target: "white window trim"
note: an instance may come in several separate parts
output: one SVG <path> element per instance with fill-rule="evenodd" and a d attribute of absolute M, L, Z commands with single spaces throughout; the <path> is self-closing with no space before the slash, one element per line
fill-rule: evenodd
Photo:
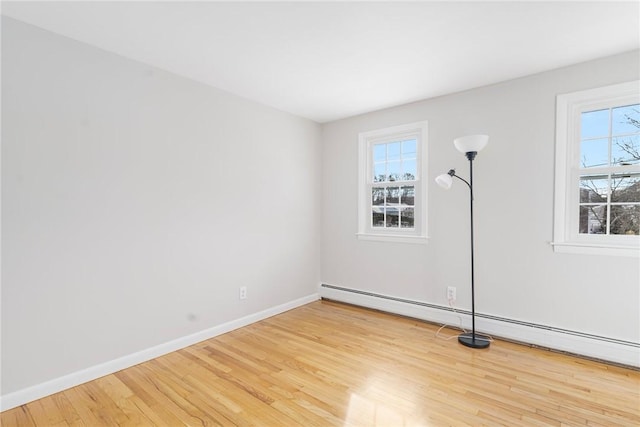
<path fill-rule="evenodd" d="M 358 228 L 357 237 L 361 240 L 380 241 L 400 243 L 421 244 L 427 244 L 427 216 L 426 212 L 427 204 L 427 163 L 426 159 L 428 128 L 427 120 L 366 132 L 359 133 L 359 170 L 358 193 L 359 200 L 358 207 Z M 371 195 L 367 190 L 370 183 L 372 162 L 370 145 L 387 140 L 391 141 L 403 134 L 417 137 L 417 179 L 415 183 L 415 194 L 414 229 L 406 230 L 373 229 L 370 225 L 371 219 L 370 199 Z"/>
<path fill-rule="evenodd" d="M 640 256 L 640 236 L 618 236 L 582 235 L 578 233 L 577 212 L 579 189 L 576 176 L 581 172 L 578 167 L 580 152 L 577 142 L 580 134 L 580 112 L 597 109 L 602 106 L 608 106 L 612 103 L 623 105 L 627 103 L 638 103 L 640 96 L 640 80 L 566 94 L 557 95 L 556 116 L 556 155 L 555 178 L 554 219 L 553 247 L 555 252 L 638 257 Z M 638 165 L 622 168 L 621 171 L 638 171 Z"/>

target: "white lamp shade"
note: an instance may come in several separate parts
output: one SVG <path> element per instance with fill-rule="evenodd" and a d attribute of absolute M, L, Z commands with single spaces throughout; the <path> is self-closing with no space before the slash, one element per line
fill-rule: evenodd
<path fill-rule="evenodd" d="M 487 144 L 488 140 L 488 135 L 470 135 L 461 137 L 454 140 L 454 144 L 457 150 L 463 153 L 472 152 L 478 152 L 482 150 Z"/>
<path fill-rule="evenodd" d="M 451 175 L 450 175 L 446 173 L 440 175 L 435 178 L 436 183 L 441 187 L 445 189 L 449 189 L 452 185 L 452 180 L 453 182 Z"/>

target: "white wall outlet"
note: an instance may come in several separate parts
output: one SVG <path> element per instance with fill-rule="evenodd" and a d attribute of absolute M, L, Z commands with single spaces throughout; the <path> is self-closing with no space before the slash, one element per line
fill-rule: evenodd
<path fill-rule="evenodd" d="M 242 300 L 247 298 L 247 287 L 245 286 L 241 286 L 239 290 L 239 298 Z"/>
<path fill-rule="evenodd" d="M 457 301 L 456 300 L 456 287 L 450 286 L 447 289 L 447 297 L 448 301 L 453 302 Z"/>

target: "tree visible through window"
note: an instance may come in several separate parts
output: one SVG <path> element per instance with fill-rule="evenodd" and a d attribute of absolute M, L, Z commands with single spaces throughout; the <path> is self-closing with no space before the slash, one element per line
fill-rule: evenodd
<path fill-rule="evenodd" d="M 629 105 L 583 112 L 580 118 L 580 175 L 579 234 L 632 235 L 640 235 L 640 173 L 631 173 L 624 170 L 626 166 L 640 164 L 640 104 Z"/>
<path fill-rule="evenodd" d="M 415 206 L 415 185 L 417 162 L 417 139 L 412 139 L 374 144 L 372 157 L 373 165 L 371 169 L 373 185 L 371 191 L 372 203 L 371 226 L 375 228 L 414 228 Z"/>

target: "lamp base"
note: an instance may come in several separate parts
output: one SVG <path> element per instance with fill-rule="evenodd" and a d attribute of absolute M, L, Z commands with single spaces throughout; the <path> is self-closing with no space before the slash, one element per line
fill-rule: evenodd
<path fill-rule="evenodd" d="M 469 333 L 459 334 L 458 338 L 458 342 L 468 347 L 474 348 L 478 348 L 480 349 L 489 347 L 490 343 L 490 338 L 486 336 L 478 334 Z"/>

